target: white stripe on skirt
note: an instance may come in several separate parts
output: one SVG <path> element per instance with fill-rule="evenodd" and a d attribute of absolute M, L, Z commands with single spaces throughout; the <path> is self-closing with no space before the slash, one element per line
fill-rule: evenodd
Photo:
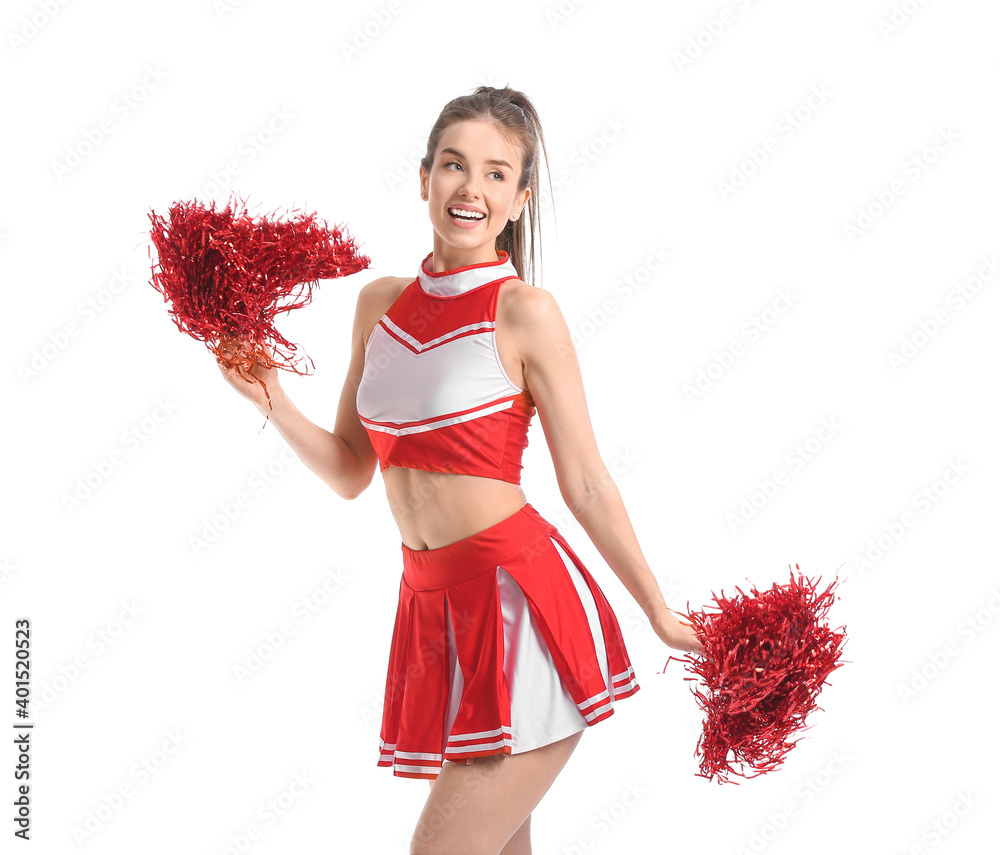
<path fill-rule="evenodd" d="M 497 567 L 497 581 L 503 619 L 505 648 L 504 669 L 511 695 L 511 736 L 509 742 L 513 754 L 531 750 L 567 737 L 586 728 L 588 724 L 560 677 L 543 637 L 534 621 L 520 586 L 502 566 Z M 559 544 L 550 537 L 573 581 L 589 623 L 605 684 L 611 692 L 610 669 L 596 604 L 584 578 L 572 560 Z M 448 661 L 451 689 L 445 724 L 445 737 L 449 734 L 456 718 L 464 684 L 461 669 L 457 668 L 453 628 L 448 614 Z"/>

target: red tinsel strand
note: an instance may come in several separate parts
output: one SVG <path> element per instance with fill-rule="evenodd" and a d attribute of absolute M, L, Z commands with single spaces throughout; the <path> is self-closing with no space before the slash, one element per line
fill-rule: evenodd
<path fill-rule="evenodd" d="M 717 611 L 693 611 L 687 615 L 705 649 L 704 657 L 691 653 L 677 659 L 695 676 L 684 679 L 700 682 L 701 688 L 692 688 L 696 701 L 706 716 L 695 754 L 701 754 L 699 776 L 727 783 L 731 774 L 748 779 L 778 768 L 796 742 L 788 739 L 805 728 L 805 719 L 816 706 L 816 698 L 830 673 L 842 664 L 838 661 L 847 635 L 822 623 L 835 597 L 836 578 L 824 591 L 800 573 L 797 580 L 791 573 L 790 583 L 761 592 L 752 587 L 749 596 L 737 587 L 740 596 L 733 598 L 713 594 Z"/>
<path fill-rule="evenodd" d="M 341 278 L 367 268 L 371 259 L 360 254 L 345 228 L 336 225 L 331 229 L 312 212 L 280 220 L 276 215 L 254 218 L 231 201 L 220 212 L 213 201 L 209 208 L 196 201 L 174 203 L 169 210 L 169 220 L 150 212 L 152 242 L 159 257 L 152 267 L 151 285 L 162 294 L 178 330 L 205 343 L 223 368 L 234 368 L 238 375 L 251 382 L 260 382 L 270 403 L 266 385 L 251 372 L 255 364 L 306 374 L 296 366 L 295 345 L 282 336 L 273 323 L 277 315 L 309 304 L 313 287 L 319 279 Z"/>

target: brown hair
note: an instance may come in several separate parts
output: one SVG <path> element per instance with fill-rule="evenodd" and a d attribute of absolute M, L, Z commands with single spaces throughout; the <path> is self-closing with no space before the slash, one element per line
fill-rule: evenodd
<path fill-rule="evenodd" d="M 505 87 L 500 90 L 490 86 L 480 86 L 470 95 L 459 96 L 447 103 L 439 115 L 429 134 L 426 154 L 420 163 L 429 173 L 442 132 L 454 122 L 466 120 L 489 122 L 501 135 L 521 151 L 522 169 L 517 188 L 518 193 L 530 186 L 531 194 L 526 205 L 527 215 L 508 222 L 496 240 L 496 251 L 507 251 L 520 279 L 530 284 L 529 276 L 534 276 L 535 268 L 534 258 L 537 232 L 539 270 L 541 265 L 541 238 L 538 211 L 539 198 L 538 159 L 539 146 L 547 160 L 541 126 L 535 109 L 529 98 L 522 92 Z M 525 219 L 530 221 L 530 248 L 525 248 Z M 552 189 L 549 176 L 550 198 Z"/>

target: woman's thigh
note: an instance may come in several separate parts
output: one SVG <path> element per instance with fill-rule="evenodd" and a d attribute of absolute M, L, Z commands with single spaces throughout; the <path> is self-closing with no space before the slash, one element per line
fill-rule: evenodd
<path fill-rule="evenodd" d="M 509 839 L 500 853 L 500 855 L 506 855 L 506 853 L 531 853 L 530 836 L 530 827 L 531 813 L 528 816 Z M 432 790 L 435 783 L 434 778 L 427 780 Z"/>
<path fill-rule="evenodd" d="M 524 753 L 476 758 L 472 766 L 465 763 L 446 763 L 435 781 L 419 818 L 411 841 L 410 855 L 496 855 L 532 812 L 565 765 L 582 735 L 583 730 L 558 741 Z"/>

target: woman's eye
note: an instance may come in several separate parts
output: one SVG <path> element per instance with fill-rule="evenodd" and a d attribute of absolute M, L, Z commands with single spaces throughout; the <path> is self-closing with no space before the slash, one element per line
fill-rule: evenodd
<path fill-rule="evenodd" d="M 444 164 L 444 168 L 455 166 L 461 169 L 461 165 L 457 162 L 454 161 Z M 504 181 L 505 177 L 503 173 L 499 171 L 495 171 L 489 174 L 499 176 L 499 180 Z"/>

